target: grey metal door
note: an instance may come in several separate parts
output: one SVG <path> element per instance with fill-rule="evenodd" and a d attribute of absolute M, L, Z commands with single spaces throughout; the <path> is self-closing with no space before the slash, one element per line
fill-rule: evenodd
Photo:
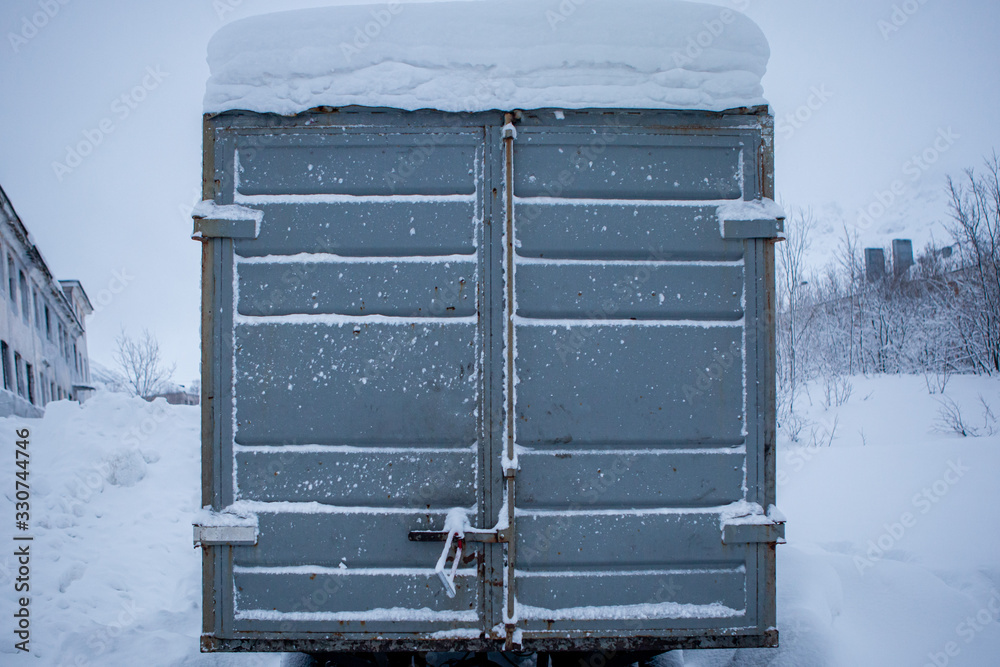
<path fill-rule="evenodd" d="M 646 113 L 542 112 L 525 114 L 515 129 L 498 114 L 464 115 L 367 111 L 350 114 L 309 114 L 288 120 L 230 113 L 207 122 L 206 197 L 262 211 L 264 223 L 246 234 L 212 228 L 205 256 L 205 504 L 257 519 L 253 542 L 219 542 L 206 549 L 206 645 L 213 648 L 364 650 L 387 645 L 409 650 L 515 648 L 661 647 L 693 636 L 704 647 L 760 643 L 773 621 L 773 546 L 769 532 L 756 530 L 752 507 L 773 503 L 768 392 L 772 345 L 765 316 L 770 245 L 750 234 L 728 234 L 716 216 L 720 204 L 769 194 L 761 117 Z"/>
<path fill-rule="evenodd" d="M 722 534 L 726 522 L 755 503 L 770 504 L 764 476 L 764 431 L 767 395 L 750 378 L 766 377 L 768 340 L 763 298 L 766 294 L 765 240 L 723 237 L 717 212 L 720 204 L 762 197 L 760 128 L 718 125 L 693 129 L 683 119 L 643 123 L 623 114 L 575 114 L 529 113 L 511 139 L 510 202 L 513 211 L 514 341 L 513 436 L 516 552 L 510 572 L 516 584 L 507 619 L 529 638 L 566 638 L 555 646 L 572 647 L 580 638 L 697 635 L 710 629 L 723 634 L 770 621 L 769 597 L 758 595 L 758 557 L 767 558 L 766 533 Z"/>
<path fill-rule="evenodd" d="M 483 210 L 486 201 L 484 127 L 422 125 L 383 133 L 366 127 L 281 128 L 229 127 L 214 137 L 217 204 L 239 204 L 265 213 L 257 238 L 217 240 L 215 275 L 216 376 L 214 505 L 258 517 L 257 544 L 217 550 L 216 576 L 220 577 L 214 629 L 219 637 L 336 631 L 343 638 L 413 637 L 445 630 L 479 634 L 485 626 L 484 557 L 468 548 L 475 559 L 459 568 L 455 597 L 445 594 L 433 570 L 442 545 L 410 542 L 408 532 L 441 527 L 450 507 L 467 508 L 473 522 L 493 524 L 484 509 L 482 409 L 486 336 L 481 310 L 484 299 Z"/>

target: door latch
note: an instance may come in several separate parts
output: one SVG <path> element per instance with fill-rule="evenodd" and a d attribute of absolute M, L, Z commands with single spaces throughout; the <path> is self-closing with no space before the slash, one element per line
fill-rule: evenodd
<path fill-rule="evenodd" d="M 466 542 L 498 543 L 507 541 L 507 532 L 494 529 L 485 530 L 473 528 L 464 509 L 454 508 L 448 512 L 443 531 L 411 531 L 408 535 L 409 541 L 422 542 L 431 542 L 444 541 L 445 545 L 435 567 L 435 571 L 442 583 L 449 597 L 453 597 L 457 594 L 454 582 L 457 571 L 461 561 Z M 453 559 L 450 570 L 445 569 L 450 555 Z"/>

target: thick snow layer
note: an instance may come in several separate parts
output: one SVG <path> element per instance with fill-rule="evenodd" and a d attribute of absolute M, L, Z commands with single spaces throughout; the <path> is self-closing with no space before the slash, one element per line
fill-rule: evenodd
<path fill-rule="evenodd" d="M 452 112 L 548 108 L 631 108 L 721 110 L 766 104 L 761 83 L 770 53 L 766 39 L 752 20 L 729 8 L 669 0 L 624 0 L 584 3 L 542 3 L 517 0 L 510 2 L 460 2 L 343 6 L 255 16 L 225 26 L 212 39 L 207 53 L 211 72 L 205 98 L 206 113 L 237 109 L 291 115 L 314 107 L 358 105 L 412 110 L 429 108 Z"/>

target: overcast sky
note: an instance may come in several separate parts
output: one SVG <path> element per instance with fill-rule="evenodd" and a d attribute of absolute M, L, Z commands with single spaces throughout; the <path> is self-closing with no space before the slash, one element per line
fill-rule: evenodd
<path fill-rule="evenodd" d="M 130 0 L 4 0 L 0 5 L 0 182 L 58 278 L 80 278 L 98 310 L 88 324 L 91 357 L 109 365 L 115 336 L 123 323 L 132 333 L 147 327 L 159 337 L 166 359 L 177 362 L 176 380 L 186 384 L 198 376 L 200 245 L 190 239 L 190 206 L 199 198 L 202 94 L 209 71 L 204 59 L 208 39 L 223 24 L 252 14 L 342 3 L 301 0 L 177 0 L 159 3 Z M 839 0 L 720 0 L 714 3 L 740 8 L 761 25 L 771 44 L 772 57 L 764 87 L 777 119 L 777 180 L 779 196 L 788 204 L 813 207 L 831 230 L 845 224 L 859 227 L 868 242 L 906 233 L 909 220 L 920 218 L 923 233 L 948 215 L 942 193 L 945 176 L 981 162 L 983 155 L 1000 146 L 997 111 L 1000 106 L 1000 3 L 983 0 Z M 89 156 L 67 161 L 67 147 L 86 140 L 96 144 Z M 895 185 L 902 196 L 882 214 L 875 202 Z M 581 10 L 602 0 L 538 0 L 557 7 L 561 1 L 575 2 Z M 867 219 L 857 213 L 865 208 L 879 214 Z"/>

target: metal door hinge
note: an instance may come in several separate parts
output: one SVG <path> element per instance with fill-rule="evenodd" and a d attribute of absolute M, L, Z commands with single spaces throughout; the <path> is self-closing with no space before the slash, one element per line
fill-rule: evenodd
<path fill-rule="evenodd" d="M 258 534 L 257 516 L 237 514 L 228 512 L 216 512 L 209 510 L 203 510 L 198 519 L 193 525 L 193 538 L 195 547 L 216 546 L 253 546 L 257 544 Z"/>
<path fill-rule="evenodd" d="M 255 526 L 204 526 L 194 525 L 194 546 L 253 546 L 257 544 L 258 531 Z"/>
<path fill-rule="evenodd" d="M 723 544 L 784 543 L 785 527 L 785 518 L 778 509 L 771 505 L 765 515 L 759 505 L 755 505 L 757 511 L 723 518 L 722 523 L 722 540 Z"/>
<path fill-rule="evenodd" d="M 219 205 L 211 200 L 205 200 L 196 205 L 191 215 L 194 220 L 194 229 L 193 238 L 198 241 L 207 238 L 231 238 L 254 239 L 259 236 L 261 222 L 264 216 L 263 212 L 238 205 Z"/>
<path fill-rule="evenodd" d="M 783 230 L 783 219 L 757 219 L 755 220 L 727 220 L 723 222 L 722 237 L 727 239 L 779 238 Z"/>
<path fill-rule="evenodd" d="M 785 213 L 778 204 L 769 199 L 750 201 L 739 200 L 726 203 L 718 207 L 717 214 L 719 220 L 721 236 L 726 239 L 780 238 L 784 228 Z"/>

